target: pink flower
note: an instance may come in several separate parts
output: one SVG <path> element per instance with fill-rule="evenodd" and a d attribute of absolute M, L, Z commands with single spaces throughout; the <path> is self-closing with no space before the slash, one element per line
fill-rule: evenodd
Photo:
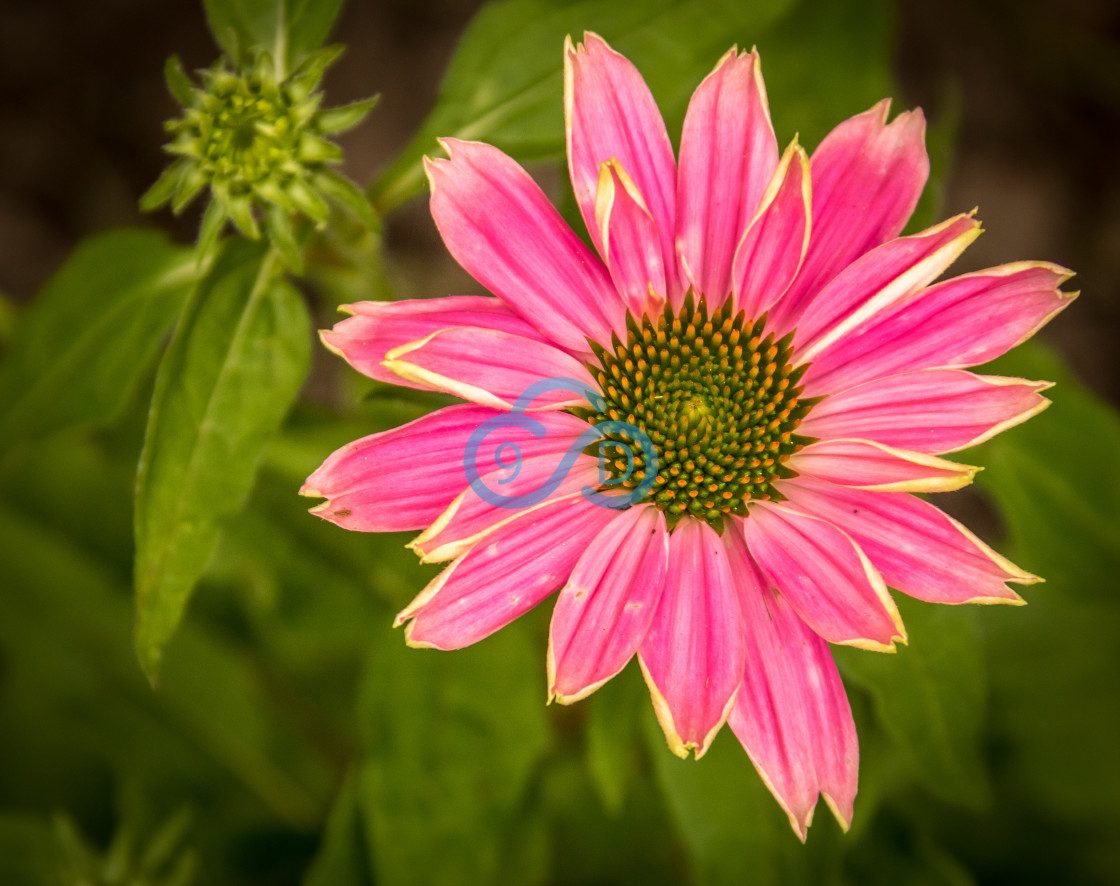
<path fill-rule="evenodd" d="M 933 283 L 981 231 L 972 215 L 959 215 L 915 235 L 899 237 L 929 174 L 922 113 L 906 111 L 887 124 L 887 100 L 837 126 L 809 158 L 796 141 L 779 155 L 756 53 L 728 52 L 692 96 L 676 159 L 663 122 L 639 71 L 595 34 L 566 46 L 565 109 L 569 166 L 575 197 L 598 255 L 583 245 L 522 167 L 491 145 L 446 139 L 447 160 L 427 161 L 433 217 L 453 257 L 494 295 L 359 305 L 322 340 L 358 370 L 383 381 L 451 393 L 469 402 L 344 446 L 309 478 L 302 493 L 328 499 L 312 511 L 346 528 L 364 531 L 424 530 L 410 545 L 427 561 L 452 561 L 397 618 L 411 646 L 455 649 L 480 641 L 556 592 L 547 659 L 549 693 L 563 704 L 586 697 L 637 655 L 670 749 L 702 756 L 726 720 L 803 840 L 820 794 L 847 828 L 856 795 L 858 747 L 849 704 L 828 647 L 832 643 L 890 652 L 907 637 L 887 587 L 931 603 L 1022 603 L 1007 583 L 1037 582 L 915 493 L 951 490 L 969 483 L 977 469 L 939 457 L 978 443 L 1044 409 L 1044 382 L 972 374 L 965 368 L 989 361 L 1030 336 L 1073 298 L 1058 288 L 1071 274 L 1047 262 L 1016 263 Z M 616 418 L 641 428 L 657 449 L 657 480 L 646 498 L 624 510 L 595 505 L 580 490 L 600 485 L 596 458 L 582 454 L 547 500 L 518 511 L 499 507 L 468 488 L 462 463 L 468 438 L 484 421 L 508 412 L 528 384 L 556 376 L 576 380 L 603 395 L 598 407 L 569 393 L 536 403 L 544 436 L 513 428 L 522 458 L 510 495 L 539 488 L 588 425 Z M 636 469 L 625 484 L 633 490 L 649 466 L 632 440 Z"/>

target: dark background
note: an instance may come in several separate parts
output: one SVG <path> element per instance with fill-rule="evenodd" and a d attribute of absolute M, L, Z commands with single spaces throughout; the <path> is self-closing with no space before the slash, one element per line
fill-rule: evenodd
<path fill-rule="evenodd" d="M 899 90 L 894 109 L 920 104 L 933 123 L 951 126 L 956 146 L 950 166 L 939 170 L 943 215 L 978 207 L 986 231 L 954 270 L 968 270 L 1020 259 L 1052 260 L 1077 271 L 1081 300 L 1043 332 L 1095 390 L 1120 404 L 1120 174 L 1120 5 L 1109 0 L 1064 0 L 1060 2 L 921 0 L 898 5 L 895 56 Z M 143 223 L 171 226 L 185 243 L 193 239 L 197 206 L 176 221 L 166 212 L 144 221 L 135 202 L 166 164 L 160 122 L 178 112 L 162 82 L 165 57 L 178 52 L 189 69 L 206 66 L 218 55 L 205 27 L 200 0 L 21 0 L 5 0 L 0 11 L 0 292 L 21 302 L 30 298 L 81 237 L 119 225 Z M 439 78 L 458 35 L 480 3 L 474 0 L 351 0 L 332 37 L 348 45 L 347 54 L 327 76 L 326 95 L 337 104 L 379 91 L 383 100 L 365 124 L 343 138 L 349 175 L 364 184 L 404 145 L 434 100 Z M 389 220 L 388 237 L 397 261 L 424 267 L 429 281 L 433 262 L 456 275 L 420 200 Z"/>

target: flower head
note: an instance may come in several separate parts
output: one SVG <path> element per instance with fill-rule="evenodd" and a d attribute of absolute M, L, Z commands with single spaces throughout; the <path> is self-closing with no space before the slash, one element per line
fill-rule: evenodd
<path fill-rule="evenodd" d="M 290 217 L 299 214 L 318 222 L 326 221 L 329 211 L 327 198 L 343 203 L 371 227 L 375 223 L 368 202 L 354 183 L 328 168 L 342 160 L 341 150 L 325 137 L 356 126 L 377 102 L 371 98 L 336 108 L 321 110 L 322 94 L 316 90 L 325 70 L 340 56 L 341 47 L 329 47 L 309 55 L 289 77 L 280 78 L 270 53 L 258 49 L 251 67 L 233 72 L 222 58 L 201 73 L 202 87 L 194 86 L 183 71 L 177 58 L 171 57 L 165 71 L 170 90 L 185 108 L 182 116 L 164 125 L 173 138 L 164 149 L 177 157 L 140 201 L 146 211 L 170 202 L 174 212 L 180 213 L 208 186 L 213 198 L 205 215 L 200 240 L 200 250 L 205 253 L 228 219 L 246 236 L 256 240 L 260 235 L 259 216 L 263 215 L 267 233 L 288 258 L 298 263 Z"/>
<path fill-rule="evenodd" d="M 979 442 L 1045 408 L 1044 382 L 972 374 L 967 367 L 988 361 L 1030 336 L 1072 298 L 1058 288 L 1070 273 L 1046 262 L 1016 263 L 933 283 L 978 234 L 980 226 L 969 213 L 901 238 L 928 175 L 922 113 L 906 112 L 887 123 L 887 101 L 838 125 L 810 157 L 796 141 L 779 154 L 756 53 L 729 52 L 694 92 L 676 158 L 660 115 L 637 69 L 592 33 L 581 46 L 566 46 L 565 104 L 569 169 L 576 200 L 598 255 L 582 244 L 523 169 L 492 146 L 447 139 L 448 160 L 427 161 L 433 216 L 451 253 L 493 296 L 458 296 L 411 302 L 360 304 L 322 340 L 356 368 L 376 379 L 454 394 L 469 402 L 344 446 L 309 478 L 302 493 L 327 499 L 312 511 L 347 528 L 366 531 L 423 530 L 411 545 L 426 561 L 452 561 L 398 617 L 410 645 L 452 649 L 475 643 L 557 592 L 546 659 L 550 696 L 565 704 L 587 696 L 637 656 L 671 750 L 701 757 L 726 721 L 803 839 L 820 795 L 846 827 L 851 818 L 859 763 L 855 726 L 828 644 L 892 651 L 907 636 L 887 587 L 932 603 L 1022 603 L 1008 584 L 1037 582 L 931 504 L 910 494 L 955 489 L 970 482 L 976 469 L 940 457 Z M 478 449 L 477 462 L 494 467 L 484 486 L 515 495 L 550 484 L 548 497 L 515 511 L 464 478 L 463 453 L 479 426 L 504 415 L 510 426 L 501 446 Z M 519 395 L 548 377 L 565 381 L 526 412 Z M 602 507 L 587 489 L 643 494 L 625 507 Z M 602 429 L 599 459 L 585 442 Z M 556 465 L 567 456 L 569 471 L 556 482 Z"/>

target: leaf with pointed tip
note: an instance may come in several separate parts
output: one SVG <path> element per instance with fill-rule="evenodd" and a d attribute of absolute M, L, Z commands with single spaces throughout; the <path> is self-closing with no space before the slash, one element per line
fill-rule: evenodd
<path fill-rule="evenodd" d="M 172 95 L 184 108 L 192 104 L 194 96 L 194 86 L 185 72 L 178 56 L 173 54 L 166 60 L 164 70 L 165 78 L 168 88 Z"/>
<path fill-rule="evenodd" d="M 332 134 L 344 132 L 358 125 L 369 113 L 379 100 L 379 95 L 345 105 L 326 109 L 320 112 L 317 119 L 317 127 L 321 133 Z"/>
<path fill-rule="evenodd" d="M 309 319 L 301 298 L 289 284 L 273 275 L 274 254 L 257 245 L 234 241 L 196 289 L 159 368 L 137 480 L 135 522 L 137 552 L 135 574 L 137 617 L 135 644 L 139 660 L 151 680 L 156 678 L 163 649 L 180 621 L 193 587 L 206 567 L 218 538 L 221 520 L 239 511 L 250 491 L 261 452 L 282 421 L 306 374 L 309 362 Z"/>

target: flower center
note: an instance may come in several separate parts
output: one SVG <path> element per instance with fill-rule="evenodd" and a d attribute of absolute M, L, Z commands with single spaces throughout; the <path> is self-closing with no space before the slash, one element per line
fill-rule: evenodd
<path fill-rule="evenodd" d="M 651 440 L 658 456 L 657 476 L 650 495 L 673 527 L 685 514 L 702 519 L 721 532 L 725 515 L 746 516 L 748 501 L 783 499 L 774 482 L 797 475 L 785 462 L 811 440 L 794 433 L 817 399 L 802 398 L 798 382 L 808 365 L 791 366 L 792 333 L 778 341 L 765 331 L 765 317 L 748 323 L 744 311 L 734 315 L 728 302 L 709 316 L 705 300 L 689 294 L 679 314 L 667 307 L 660 317 L 628 318 L 626 342 L 614 335 L 611 350 L 592 345 L 599 365 L 589 364 L 606 404 L 601 411 L 584 410 L 581 415 L 594 425 L 607 420 L 624 421 L 637 427 Z M 646 466 L 641 446 L 628 435 L 611 433 L 596 451 L 612 455 L 605 468 L 612 481 L 633 489 L 642 482 Z M 621 447 L 630 448 L 634 465 L 627 476 L 628 461 Z"/>
<path fill-rule="evenodd" d="M 208 91 L 200 98 L 201 107 L 195 132 L 201 156 L 214 179 L 233 179 L 244 186 L 277 174 L 298 155 L 298 139 L 300 123 L 282 89 L 255 74 L 243 78 L 222 72 L 210 78 Z"/>

